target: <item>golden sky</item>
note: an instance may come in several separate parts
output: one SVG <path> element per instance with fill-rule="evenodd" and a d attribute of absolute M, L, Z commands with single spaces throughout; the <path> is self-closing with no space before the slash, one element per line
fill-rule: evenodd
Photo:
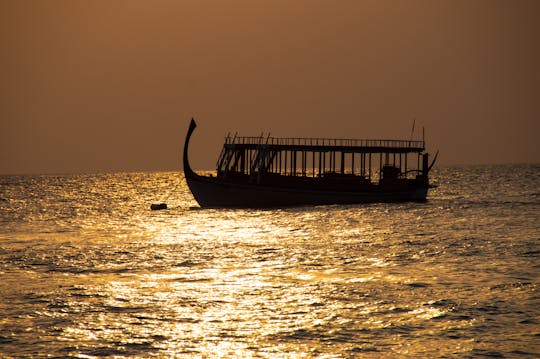
<path fill-rule="evenodd" d="M 440 150 L 440 165 L 489 163 L 540 162 L 540 1 L 457 1 L 264 0 L 88 1 L 49 1 L 5 0 L 0 3 L 0 173 L 54 173 L 129 170 L 180 170 L 182 145 L 190 117 L 194 116 L 200 125 L 189 150 L 193 167 L 212 170 L 224 137 L 229 131 L 251 136 L 270 131 L 274 136 L 306 136 L 352 138 L 408 138 L 415 118 L 418 137 L 425 125 L 429 151 Z"/>

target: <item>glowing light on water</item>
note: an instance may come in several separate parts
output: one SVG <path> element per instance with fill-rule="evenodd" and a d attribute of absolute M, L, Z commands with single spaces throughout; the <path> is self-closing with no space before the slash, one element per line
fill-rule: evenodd
<path fill-rule="evenodd" d="M 0 296 L 0 353 L 12 356 L 19 351 L 75 357 L 175 357 L 308 357 L 461 356 L 494 352 L 511 355 L 514 350 L 535 351 L 533 343 L 538 307 L 534 298 L 539 282 L 533 264 L 538 252 L 537 198 L 525 186 L 518 205 L 511 198 L 486 204 L 484 199 L 461 198 L 450 184 L 434 191 L 433 198 L 426 204 L 309 207 L 274 210 L 194 210 L 185 188 L 167 198 L 170 210 L 149 211 L 158 182 L 181 183 L 177 174 L 127 174 L 78 178 L 47 178 L 31 182 L 33 202 L 27 200 L 23 184 L 12 185 L 7 193 L 13 201 L 3 205 L 4 226 L 0 229 Z"/>

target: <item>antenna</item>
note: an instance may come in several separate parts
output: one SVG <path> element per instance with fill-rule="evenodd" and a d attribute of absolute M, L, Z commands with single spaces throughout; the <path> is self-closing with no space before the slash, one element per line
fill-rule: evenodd
<path fill-rule="evenodd" d="M 415 127 L 415 120 L 417 119 L 413 118 L 413 123 L 411 132 L 410 141 L 412 141 Z"/>

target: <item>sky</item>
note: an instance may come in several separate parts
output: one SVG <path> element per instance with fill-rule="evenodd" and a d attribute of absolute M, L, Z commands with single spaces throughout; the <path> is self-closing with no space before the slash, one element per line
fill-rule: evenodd
<path fill-rule="evenodd" d="M 416 124 L 415 138 L 419 138 L 424 125 L 428 151 L 440 150 L 438 165 L 513 163 L 540 163 L 540 1 L 459 0 L 447 1 L 276 0 L 66 1 L 1 0 L 0 7 L 0 174 L 79 173 L 110 171 L 180 171 L 184 136 L 192 116 L 199 125 L 191 141 L 190 162 L 195 169 L 213 169 L 226 133 L 238 131 L 240 135 L 258 135 L 262 132 L 284 137 L 376 138 L 410 138 L 413 120 Z"/>

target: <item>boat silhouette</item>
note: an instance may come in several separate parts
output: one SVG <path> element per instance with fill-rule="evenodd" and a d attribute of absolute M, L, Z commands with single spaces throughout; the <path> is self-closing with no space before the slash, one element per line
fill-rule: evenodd
<path fill-rule="evenodd" d="M 430 187 L 428 175 L 437 157 L 428 165 L 429 154 L 425 152 L 425 142 L 408 140 L 369 140 L 310 138 L 278 138 L 267 136 L 245 137 L 227 136 L 216 166 L 216 175 L 201 175 L 192 170 L 188 154 L 190 140 L 197 125 L 192 118 L 186 135 L 183 154 L 183 166 L 186 181 L 197 203 L 202 207 L 229 208 L 269 208 L 308 205 L 348 204 L 382 202 L 425 201 Z M 415 155 L 416 161 L 409 159 Z"/>

